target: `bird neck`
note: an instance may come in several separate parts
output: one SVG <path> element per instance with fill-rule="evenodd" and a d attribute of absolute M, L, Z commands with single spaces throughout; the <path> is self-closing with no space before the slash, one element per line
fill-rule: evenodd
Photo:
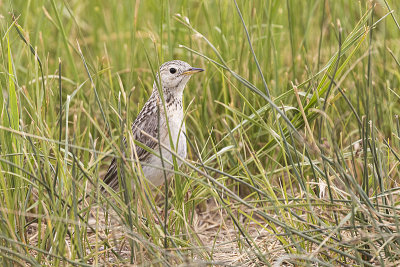
<path fill-rule="evenodd" d="M 162 93 L 164 98 L 165 102 L 167 105 L 172 102 L 182 102 L 183 92 L 183 88 L 171 88 L 163 87 Z M 157 87 L 157 85 L 158 84 L 154 83 L 153 88 L 153 94 L 161 101 L 160 93 Z"/>

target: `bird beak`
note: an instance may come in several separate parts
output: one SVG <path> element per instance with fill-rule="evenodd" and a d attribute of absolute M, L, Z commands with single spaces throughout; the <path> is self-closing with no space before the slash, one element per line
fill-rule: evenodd
<path fill-rule="evenodd" d="M 204 71 L 204 69 L 191 67 L 192 68 L 190 68 L 182 73 L 182 75 L 190 75 L 200 72 Z"/>

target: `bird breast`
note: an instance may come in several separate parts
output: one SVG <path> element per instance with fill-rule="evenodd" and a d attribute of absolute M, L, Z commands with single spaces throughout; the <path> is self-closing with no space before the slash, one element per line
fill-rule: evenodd
<path fill-rule="evenodd" d="M 173 166 L 167 162 L 173 163 L 173 159 L 172 154 L 168 151 L 175 151 L 179 156 L 181 158 L 185 159 L 187 155 L 187 149 L 185 131 L 185 124 L 183 120 L 183 110 L 168 110 L 167 113 L 168 122 L 169 126 L 169 130 L 173 143 L 171 146 L 167 125 L 166 127 L 165 113 L 160 117 L 161 121 L 160 134 L 160 140 L 163 145 L 161 150 L 164 163 L 162 163 L 160 157 L 154 155 L 150 157 L 146 165 L 142 166 L 145 177 L 150 181 L 153 186 L 158 186 L 164 183 L 164 173 L 162 169 L 162 165 L 167 171 L 166 175 L 170 178 L 173 173 L 167 170 L 173 170 Z M 183 163 L 178 157 L 177 159 L 178 167 Z M 156 153 L 158 153 L 158 149 L 156 149 Z M 155 168 L 151 166 L 159 166 Z"/>
<path fill-rule="evenodd" d="M 171 146 L 167 127 L 162 127 L 166 132 L 161 136 L 164 136 L 164 140 L 161 141 L 169 148 L 171 147 L 176 150 L 177 154 L 181 157 L 186 158 L 186 145 L 185 128 L 185 124 L 183 120 L 184 115 L 182 109 L 178 109 L 168 110 L 167 108 L 167 113 L 170 135 L 171 133 L 171 138 L 173 142 L 173 146 Z"/>

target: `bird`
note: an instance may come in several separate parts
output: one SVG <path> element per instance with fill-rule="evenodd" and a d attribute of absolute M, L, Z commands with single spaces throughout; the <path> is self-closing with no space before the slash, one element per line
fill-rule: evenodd
<path fill-rule="evenodd" d="M 183 97 L 183 92 L 188 81 L 193 74 L 205 71 L 201 68 L 196 68 L 181 60 L 173 60 L 164 63 L 160 67 L 153 85 L 153 90 L 149 98 L 132 124 L 131 129 L 133 137 L 137 142 L 142 144 L 142 146 L 135 145 L 137 158 L 141 164 L 144 176 L 153 187 L 157 187 L 163 184 L 165 180 L 163 167 L 168 170 L 173 170 L 173 163 L 172 155 L 169 150 L 175 151 L 181 158 L 185 159 L 187 155 L 187 147 L 185 131 L 184 112 L 182 103 Z M 116 191 L 119 183 L 117 161 L 114 157 L 103 179 L 104 183 Z M 160 93 L 161 91 L 165 102 L 164 107 Z M 159 154 L 160 146 L 159 141 L 160 139 L 162 160 Z M 161 84 L 162 90 L 158 90 L 158 84 Z M 179 167 L 182 163 L 181 160 L 177 160 Z M 169 176 L 173 173 L 166 171 L 167 175 Z M 168 131 L 167 120 L 169 126 L 169 133 Z M 152 149 L 154 153 L 148 151 Z M 172 140 L 173 144 L 171 145 L 170 140 Z M 124 136 L 124 144 L 126 140 Z M 147 149 L 143 148 L 143 144 Z"/>

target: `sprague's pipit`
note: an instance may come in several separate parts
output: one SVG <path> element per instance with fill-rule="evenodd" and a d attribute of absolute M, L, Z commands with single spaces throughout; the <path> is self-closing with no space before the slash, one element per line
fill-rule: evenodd
<path fill-rule="evenodd" d="M 179 60 L 175 60 L 164 63 L 160 68 L 156 78 L 160 75 L 160 79 L 163 95 L 165 102 L 165 110 L 157 86 L 157 81 L 154 82 L 152 94 L 142 109 L 132 125 L 132 133 L 134 139 L 155 152 L 154 154 L 143 148 L 137 145 L 135 146 L 137 157 L 142 165 L 143 174 L 148 181 L 154 186 L 159 186 L 165 182 L 163 167 L 170 170 L 173 169 L 172 161 L 172 155 L 168 150 L 175 150 L 178 155 L 182 158 L 186 158 L 187 150 L 185 131 L 184 114 L 182 103 L 183 91 L 192 74 L 202 72 L 203 69 L 191 67 L 188 63 Z M 117 163 L 114 157 L 104 178 L 104 182 L 114 189 L 118 188 L 118 182 Z M 161 149 L 162 160 L 159 155 L 159 145 L 158 138 L 162 144 Z M 173 144 L 170 144 L 169 131 L 172 138 Z M 178 159 L 178 165 L 183 163 Z M 169 133 L 168 130 L 167 121 L 168 119 Z M 167 176 L 171 173 L 167 171 Z M 166 150 L 163 145 L 167 148 Z"/>

